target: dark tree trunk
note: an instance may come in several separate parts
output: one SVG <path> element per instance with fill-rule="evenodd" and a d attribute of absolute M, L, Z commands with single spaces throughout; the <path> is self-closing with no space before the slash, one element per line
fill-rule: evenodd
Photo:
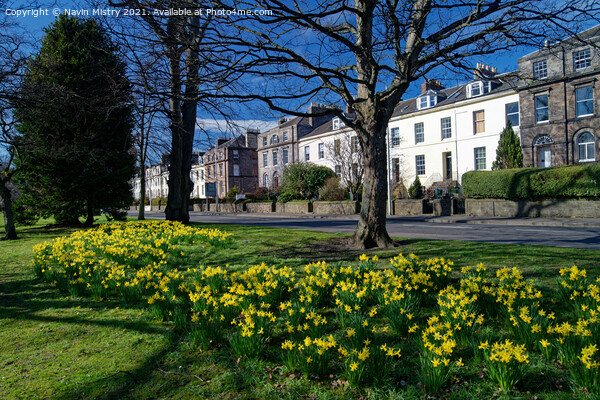
<path fill-rule="evenodd" d="M 84 225 L 90 227 L 93 225 L 94 221 L 94 210 L 93 205 L 91 201 L 88 201 L 87 204 L 87 216 Z"/>
<path fill-rule="evenodd" d="M 368 135 L 360 135 L 363 152 L 364 171 L 362 204 L 358 224 L 353 237 L 354 245 L 363 248 L 379 247 L 386 248 L 392 247 L 393 243 L 386 230 L 387 171 L 386 164 L 378 161 L 386 159 L 386 128 L 374 126 Z"/>
<path fill-rule="evenodd" d="M 0 191 L 0 195 L 2 199 L 4 207 L 4 212 L 3 212 L 5 228 L 5 240 L 17 240 L 17 235 L 15 225 L 13 205 L 12 200 L 11 193 L 7 186 L 5 181 L 1 181 Z"/>
<path fill-rule="evenodd" d="M 145 191 L 146 187 L 145 183 L 146 175 L 146 171 L 145 164 L 141 162 L 140 167 L 140 195 L 138 211 L 138 215 L 137 220 L 145 220 L 145 202 L 146 198 Z"/>
<path fill-rule="evenodd" d="M 183 100 L 181 95 L 182 89 L 180 61 L 181 52 L 174 46 L 169 50 L 170 66 L 170 88 L 171 92 L 170 109 L 172 144 L 169 171 L 169 191 L 167 205 L 165 211 L 166 220 L 180 221 L 185 223 L 189 223 L 189 199 L 192 188 L 192 184 L 190 176 L 197 106 L 199 67 L 199 44 L 194 40 L 189 45 L 185 53 L 185 90 Z M 194 38 L 198 38 L 200 29 L 198 17 L 193 17 L 190 22 L 190 30 Z M 176 24 L 173 29 L 177 29 Z"/>

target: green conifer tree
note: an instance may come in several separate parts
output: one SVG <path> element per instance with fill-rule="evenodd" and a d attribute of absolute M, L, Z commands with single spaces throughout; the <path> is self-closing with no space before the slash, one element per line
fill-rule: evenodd
<path fill-rule="evenodd" d="M 523 155 L 518 135 L 514 131 L 509 121 L 501 134 L 497 150 L 497 156 L 492 165 L 492 169 L 495 170 L 517 168 L 523 168 Z"/>
<path fill-rule="evenodd" d="M 118 54 L 118 49 L 111 41 L 107 33 L 92 19 L 84 20 L 61 15 L 46 31 L 40 51 L 30 60 L 16 107 L 16 114 L 22 139 L 20 145 L 20 163 L 26 199 L 43 216 L 54 215 L 58 223 L 77 223 L 80 216 L 86 216 L 86 224 L 92 224 L 95 212 L 102 210 L 112 214 L 132 202 L 129 181 L 134 173 L 135 159 L 132 150 L 132 109 L 131 86 L 125 74 L 125 65 Z"/>

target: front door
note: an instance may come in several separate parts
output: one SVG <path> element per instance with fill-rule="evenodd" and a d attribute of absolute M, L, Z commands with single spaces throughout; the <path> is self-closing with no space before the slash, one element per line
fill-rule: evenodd
<path fill-rule="evenodd" d="M 541 147 L 539 151 L 539 167 L 543 168 L 550 167 L 551 165 L 551 148 L 549 147 Z"/>
<path fill-rule="evenodd" d="M 446 152 L 448 153 L 444 153 L 445 163 L 445 179 L 452 179 L 452 157 L 451 152 Z"/>

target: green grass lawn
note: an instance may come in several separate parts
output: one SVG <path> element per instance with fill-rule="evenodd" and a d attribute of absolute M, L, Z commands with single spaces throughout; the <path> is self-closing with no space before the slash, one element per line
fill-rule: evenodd
<path fill-rule="evenodd" d="M 192 399 L 409 399 L 423 396 L 417 382 L 410 380 L 411 372 L 393 379 L 388 386 L 351 390 L 343 381 L 307 379 L 285 373 L 276 353 L 259 362 L 233 357 L 225 346 L 206 351 L 199 350 L 184 336 L 174 331 L 170 323 L 155 321 L 145 308 L 135 308 L 115 300 L 94 301 L 61 294 L 51 286 L 36 279 L 33 273 L 31 257 L 33 245 L 70 233 L 73 229 L 44 227 L 45 220 L 34 227 L 20 228 L 18 241 L 0 243 L 0 399 L 148 399 L 163 398 Z M 230 266 L 236 270 L 264 262 L 270 265 L 285 265 L 299 269 L 308 262 L 320 260 L 332 261 L 355 261 L 363 251 L 345 249 L 347 236 L 302 230 L 225 225 L 215 227 L 234 234 L 234 244 L 228 249 L 200 248 L 191 251 L 183 262 L 188 265 Z M 558 269 L 574 265 L 587 269 L 591 275 L 598 276 L 600 251 L 575 249 L 397 238 L 398 247 L 392 250 L 377 250 L 366 253 L 384 259 L 400 254 L 413 253 L 422 258 L 444 257 L 453 261 L 458 268 L 483 262 L 490 269 L 515 266 L 522 269 L 526 278 L 533 278 L 546 296 L 552 296 Z M 526 376 L 520 386 L 532 392 L 514 398 L 567 399 L 574 398 L 568 381 L 553 368 L 533 365 L 544 377 Z M 472 370 L 454 380 L 442 397 L 456 399 L 489 398 L 496 394 L 492 384 L 483 380 L 472 386 L 464 382 L 480 372 Z"/>

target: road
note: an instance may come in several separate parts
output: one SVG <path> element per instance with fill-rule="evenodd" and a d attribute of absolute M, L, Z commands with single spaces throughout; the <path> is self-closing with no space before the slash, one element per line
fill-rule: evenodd
<path fill-rule="evenodd" d="M 389 217 L 387 221 L 387 228 L 390 235 L 399 237 L 450 240 L 471 241 L 495 243 L 536 245 L 592 249 L 600 249 L 600 227 L 580 227 L 536 226 L 525 224 L 521 221 L 514 225 L 504 224 L 442 223 L 431 222 L 420 218 Z M 356 227 L 358 216 L 305 216 L 272 214 L 226 214 L 190 212 L 191 221 L 207 223 L 239 224 L 272 227 L 315 230 L 329 232 L 352 233 Z M 164 212 L 146 212 L 146 218 L 164 219 Z M 129 212 L 129 216 L 133 217 L 137 216 L 137 212 Z"/>

